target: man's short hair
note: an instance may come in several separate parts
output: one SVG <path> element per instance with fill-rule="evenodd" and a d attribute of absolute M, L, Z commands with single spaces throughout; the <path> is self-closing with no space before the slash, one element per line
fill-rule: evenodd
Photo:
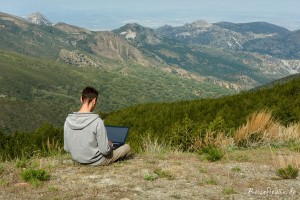
<path fill-rule="evenodd" d="M 82 97 L 82 102 L 84 102 L 88 101 L 89 104 L 93 99 L 97 98 L 96 99 L 97 101 L 98 96 L 98 92 L 95 88 L 91 87 L 87 86 L 89 87 L 87 87 L 83 89 L 81 97 Z"/>

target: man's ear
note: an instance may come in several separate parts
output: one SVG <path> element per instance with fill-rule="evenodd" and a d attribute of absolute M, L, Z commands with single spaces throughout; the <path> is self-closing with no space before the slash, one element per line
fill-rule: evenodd
<path fill-rule="evenodd" d="M 83 104 L 82 96 L 80 96 L 80 102 Z"/>
<path fill-rule="evenodd" d="M 92 101 L 95 106 L 97 102 L 97 98 L 94 98 Z"/>

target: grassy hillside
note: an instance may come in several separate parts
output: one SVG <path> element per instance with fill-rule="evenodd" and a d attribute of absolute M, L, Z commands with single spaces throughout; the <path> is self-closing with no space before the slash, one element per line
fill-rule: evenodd
<path fill-rule="evenodd" d="M 89 84 L 100 90 L 100 103 L 97 109 L 106 112 L 112 111 L 140 103 L 151 102 L 174 101 L 203 98 L 210 96 L 216 97 L 226 94 L 230 94 L 232 91 L 207 83 L 201 83 L 186 79 L 182 79 L 177 76 L 154 69 L 132 64 L 132 63 L 107 61 L 106 68 L 84 67 L 77 67 L 62 64 L 48 60 L 43 60 L 5 51 L 0 51 L 0 101 L 1 105 L 0 120 L 0 130 L 12 131 L 17 129 L 22 130 L 33 130 L 38 127 L 43 123 L 51 123 L 61 126 L 67 113 L 77 110 L 79 105 L 79 96 L 83 88 Z"/>
<path fill-rule="evenodd" d="M 290 80 L 284 84 L 277 84 L 272 87 L 255 91 L 247 92 L 236 95 L 215 99 L 206 99 L 194 101 L 189 101 L 177 103 L 157 103 L 140 105 L 127 108 L 111 114 L 105 120 L 107 124 L 125 125 L 131 127 L 130 140 L 135 143 L 148 135 L 163 140 L 168 141 L 172 140 L 178 144 L 188 145 L 190 141 L 187 138 L 200 135 L 205 136 L 207 130 L 214 132 L 222 132 L 231 137 L 235 132 L 247 119 L 252 113 L 264 110 L 271 111 L 277 120 L 283 125 L 287 125 L 299 121 L 300 117 L 300 78 Z"/>

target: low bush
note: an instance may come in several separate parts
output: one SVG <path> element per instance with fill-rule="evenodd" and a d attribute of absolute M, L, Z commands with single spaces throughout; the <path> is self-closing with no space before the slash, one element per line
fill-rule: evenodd
<path fill-rule="evenodd" d="M 276 171 L 276 175 L 283 179 L 296 179 L 298 175 L 299 169 L 295 167 L 291 166 L 293 165 L 287 165 L 289 166 L 285 168 L 281 168 Z"/>
<path fill-rule="evenodd" d="M 207 146 L 202 149 L 202 152 L 206 155 L 206 159 L 209 161 L 214 162 L 220 160 L 224 157 L 224 152 L 219 148 L 211 146 Z"/>
<path fill-rule="evenodd" d="M 144 175 L 144 179 L 149 181 L 153 181 L 157 179 L 158 179 L 158 175 L 155 173 L 147 173 L 145 174 Z"/>
<path fill-rule="evenodd" d="M 46 170 L 42 169 L 36 169 L 28 168 L 30 169 L 26 169 L 21 172 L 21 177 L 24 181 L 29 182 L 34 185 L 38 185 L 42 182 L 40 181 L 46 181 L 50 179 L 50 175 L 49 174 Z"/>

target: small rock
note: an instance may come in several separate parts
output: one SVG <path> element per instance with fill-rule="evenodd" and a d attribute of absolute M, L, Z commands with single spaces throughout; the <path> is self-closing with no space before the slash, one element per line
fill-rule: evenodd
<path fill-rule="evenodd" d="M 108 185 L 115 185 L 116 183 L 114 180 L 107 178 L 106 179 L 102 179 L 100 182 L 103 184 Z"/>
<path fill-rule="evenodd" d="M 19 186 L 23 187 L 28 185 L 28 183 L 26 182 L 19 182 L 21 183 L 16 183 L 14 186 L 20 187 Z"/>
<path fill-rule="evenodd" d="M 141 192 L 143 192 L 143 189 L 140 187 L 136 187 L 132 190 L 134 191 Z"/>

